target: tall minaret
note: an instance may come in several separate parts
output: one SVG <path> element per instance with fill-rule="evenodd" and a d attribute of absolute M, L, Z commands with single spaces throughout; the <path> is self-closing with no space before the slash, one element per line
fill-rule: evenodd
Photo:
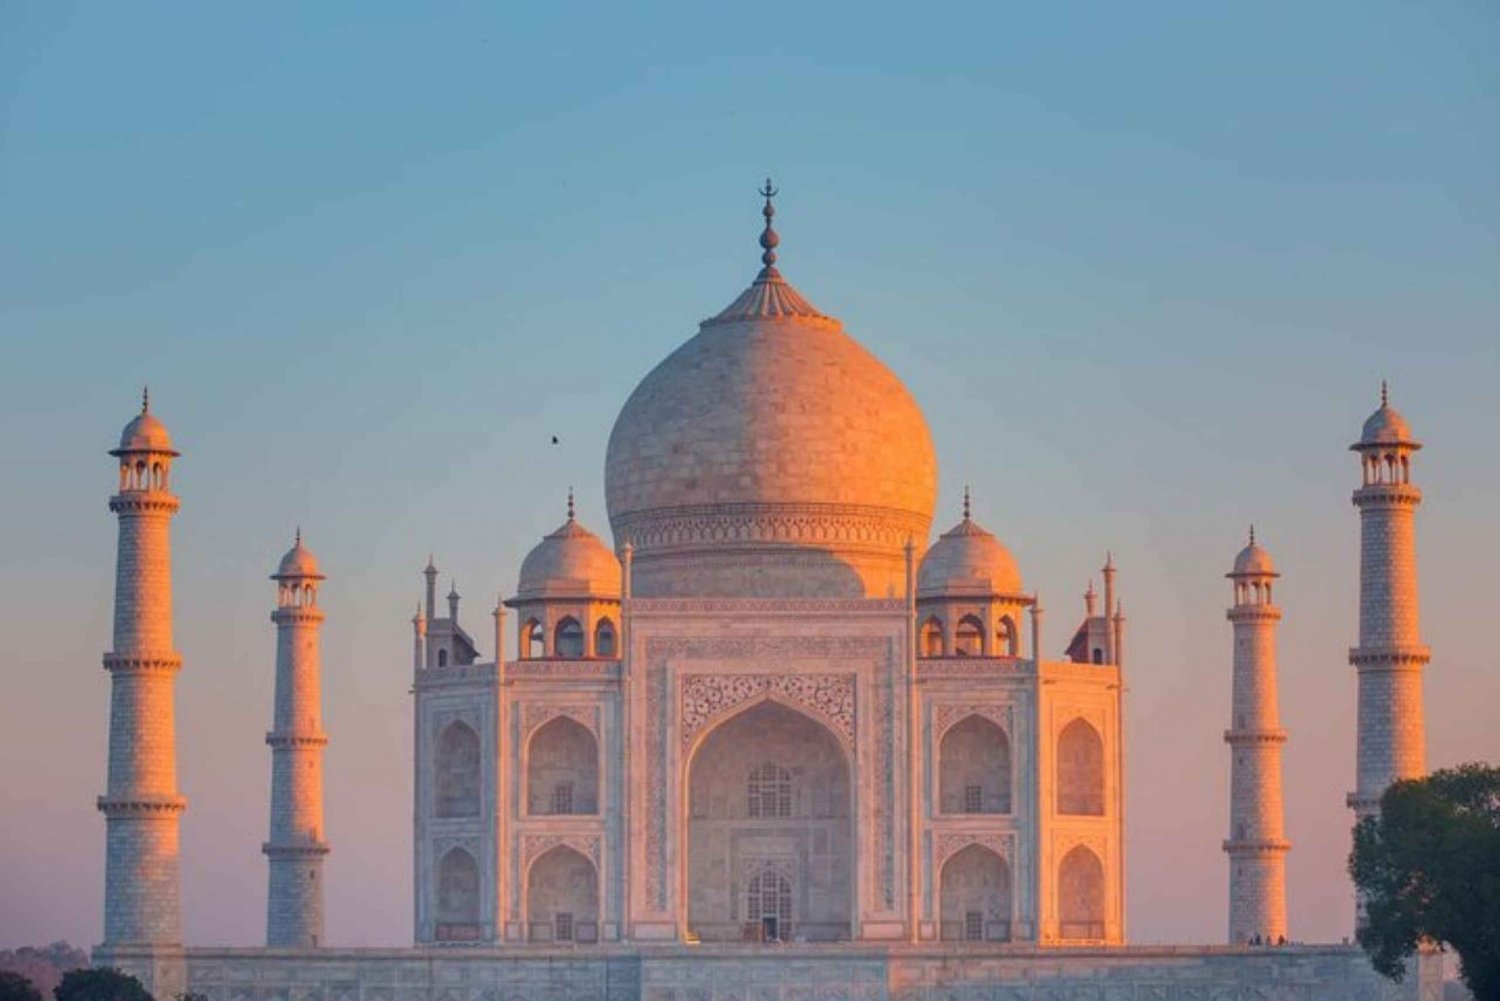
<path fill-rule="evenodd" d="M 1388 404 L 1387 389 L 1382 382 L 1381 406 L 1364 424 L 1360 440 L 1349 447 L 1361 456 L 1362 484 L 1352 495 L 1361 517 L 1359 642 L 1348 657 L 1358 673 L 1357 787 L 1347 799 L 1358 820 L 1378 812 L 1380 795 L 1393 781 L 1425 774 L 1425 740 L 1421 674 L 1431 655 L 1420 639 L 1414 517 L 1422 492 L 1411 483 L 1411 458 L 1422 446 L 1414 440 L 1408 422 Z"/>
<path fill-rule="evenodd" d="M 112 651 L 102 659 L 111 676 L 111 696 L 107 791 L 97 802 L 107 824 L 104 945 L 169 945 L 181 943 L 179 851 L 179 818 L 187 802 L 177 793 L 174 712 L 174 678 L 182 664 L 173 642 L 169 524 L 179 507 L 178 498 L 169 492 L 171 463 L 178 455 L 164 426 L 149 410 L 149 398 L 144 396 L 141 413 L 124 428 L 118 448 L 109 453 L 119 459 L 119 490 L 108 502 L 119 524 Z"/>
<path fill-rule="evenodd" d="M 1286 934 L 1285 855 L 1291 846 L 1284 838 L 1282 783 L 1282 748 L 1287 736 L 1278 723 L 1276 629 L 1282 612 L 1273 602 L 1273 581 L 1279 576 L 1267 551 L 1256 543 L 1252 526 L 1248 545 L 1238 554 L 1228 578 L 1233 582 L 1233 604 L 1226 615 L 1233 626 L 1233 678 L 1231 726 L 1223 737 L 1231 749 L 1231 802 L 1229 835 L 1223 846 L 1230 859 L 1228 935 L 1230 944 L 1244 944 L 1257 937 L 1260 942 L 1274 943 Z"/>
<path fill-rule="evenodd" d="M 314 555 L 302 544 L 300 528 L 293 548 L 286 553 L 272 579 L 278 584 L 278 603 L 270 618 L 277 626 L 276 675 L 273 728 L 265 738 L 272 751 L 272 778 L 269 839 L 262 847 L 269 860 L 269 880 L 266 942 L 269 947 L 314 948 L 322 943 L 324 918 L 323 861 L 329 849 L 324 838 L 322 759 L 327 740 L 321 722 L 319 629 L 325 617 L 317 602 L 317 588 L 324 579 Z"/>

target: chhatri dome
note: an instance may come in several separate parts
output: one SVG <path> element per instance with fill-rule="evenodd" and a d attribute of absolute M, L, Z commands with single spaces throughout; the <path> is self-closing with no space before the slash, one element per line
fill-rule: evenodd
<path fill-rule="evenodd" d="M 634 546 L 633 593 L 638 596 L 882 597 L 902 593 L 906 542 L 926 543 L 936 495 L 937 465 L 930 432 L 920 409 L 902 382 L 833 318 L 818 312 L 776 269 L 773 188 L 766 183 L 762 267 L 751 286 L 648 374 L 628 399 L 611 432 L 606 461 L 606 496 L 616 544 Z"/>
<path fill-rule="evenodd" d="M 516 598 L 520 600 L 542 597 L 567 595 L 618 598 L 621 593 L 621 567 L 617 558 L 599 537 L 582 526 L 577 520 L 572 490 L 568 495 L 567 519 L 559 528 L 546 536 L 524 557 L 519 574 Z"/>
<path fill-rule="evenodd" d="M 959 523 L 941 536 L 922 559 L 917 584 L 918 598 L 944 595 L 1019 595 L 1023 593 L 1022 579 L 1015 558 L 996 537 L 972 519 L 969 492 L 965 489 L 963 515 Z"/>

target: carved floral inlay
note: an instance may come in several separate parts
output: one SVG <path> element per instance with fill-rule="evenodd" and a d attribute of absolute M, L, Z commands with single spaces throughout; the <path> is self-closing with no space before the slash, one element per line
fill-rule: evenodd
<path fill-rule="evenodd" d="M 895 824 L 895 760 L 903 748 L 894 716 L 893 687 L 895 683 L 895 668 L 888 663 L 884 675 L 875 686 L 875 716 L 881 731 L 878 740 L 878 780 L 876 784 L 875 809 L 880 835 L 879 858 L 880 862 L 879 879 L 881 898 L 888 911 L 895 908 L 896 837 Z"/>
<path fill-rule="evenodd" d="M 688 675 L 683 680 L 681 689 L 682 723 L 680 738 L 683 747 L 689 746 L 698 733 L 711 721 L 748 701 L 770 696 L 788 701 L 808 709 L 832 725 L 848 745 L 853 745 L 855 728 L 854 679 L 853 674 L 784 675 L 762 674 L 738 674 L 734 675 Z"/>
<path fill-rule="evenodd" d="M 996 724 L 1009 736 L 1013 734 L 1013 709 L 1010 705 L 963 703 L 946 703 L 937 705 L 934 710 L 934 735 L 940 739 L 952 725 L 972 715 L 987 719 Z"/>
<path fill-rule="evenodd" d="M 655 667 L 648 672 L 646 698 L 647 706 L 645 726 L 647 733 L 647 816 L 643 818 L 646 835 L 646 879 L 648 900 L 659 910 L 666 910 L 666 810 L 665 801 L 666 783 L 665 696 L 667 681 L 665 668 Z"/>
<path fill-rule="evenodd" d="M 915 512 L 879 507 L 856 508 L 848 505 L 778 503 L 676 508 L 668 511 L 638 511 L 621 516 L 614 527 L 618 536 L 630 538 L 638 555 L 708 544 L 718 547 L 772 543 L 810 544 L 815 543 L 898 549 L 911 537 L 925 537 L 931 520 Z"/>
<path fill-rule="evenodd" d="M 878 656 L 886 652 L 890 642 L 888 638 L 877 636 L 727 636 L 667 636 L 649 638 L 646 642 L 646 656 L 653 662 L 663 658 L 704 659 L 750 659 L 783 661 L 796 659 L 863 658 Z"/>
<path fill-rule="evenodd" d="M 1010 865 L 1014 865 L 1014 834 L 980 834 L 959 832 L 939 835 L 935 843 L 935 861 L 938 868 L 951 856 L 972 845 L 978 845 L 994 852 Z"/>
<path fill-rule="evenodd" d="M 1107 840 L 1102 834 L 1060 831 L 1054 833 L 1053 846 L 1054 858 L 1060 860 L 1069 852 L 1080 845 L 1088 847 L 1102 863 L 1107 857 L 1106 850 Z"/>
<path fill-rule="evenodd" d="M 442 836 L 433 838 L 432 845 L 432 856 L 435 861 L 441 860 L 451 849 L 458 848 L 466 852 L 477 861 L 481 858 L 478 838 L 473 836 Z"/>
<path fill-rule="evenodd" d="M 529 834 L 522 837 L 522 853 L 523 867 L 528 868 L 540 856 L 555 847 L 566 846 L 578 852 L 592 862 L 597 870 L 600 865 L 600 837 L 596 835 L 580 834 Z"/>
<path fill-rule="evenodd" d="M 597 740 L 599 736 L 599 719 L 597 706 L 587 705 L 536 704 L 526 705 L 523 715 L 523 732 L 527 737 L 542 725 L 558 717 L 566 717 L 579 723 L 591 731 Z"/>

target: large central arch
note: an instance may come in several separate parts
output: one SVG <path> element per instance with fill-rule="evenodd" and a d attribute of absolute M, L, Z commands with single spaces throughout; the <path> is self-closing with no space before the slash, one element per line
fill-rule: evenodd
<path fill-rule="evenodd" d="M 686 783 L 686 852 L 684 888 L 690 930 L 704 941 L 757 939 L 773 925 L 764 919 L 774 917 L 775 935 L 788 940 L 837 941 L 850 939 L 854 909 L 855 848 L 851 778 L 847 752 L 833 732 L 819 720 L 768 698 L 723 721 L 705 736 L 690 758 Z"/>

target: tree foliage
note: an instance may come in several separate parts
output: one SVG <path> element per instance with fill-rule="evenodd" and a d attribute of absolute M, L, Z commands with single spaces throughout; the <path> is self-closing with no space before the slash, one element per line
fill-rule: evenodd
<path fill-rule="evenodd" d="M 153 1001 L 152 997 L 138 979 L 113 968 L 106 967 L 90 969 L 69 971 L 54 990 L 55 1001 Z"/>
<path fill-rule="evenodd" d="M 55 987 L 68 970 L 89 967 L 89 957 L 85 952 L 72 946 L 65 941 L 54 941 L 49 945 L 40 947 L 22 946 L 13 950 L 0 950 L 0 970 L 6 970 L 20 975 L 31 981 L 42 998 L 50 998 Z"/>
<path fill-rule="evenodd" d="M 42 1001 L 40 992 L 30 979 L 20 974 L 0 969 L 0 1001 Z"/>
<path fill-rule="evenodd" d="M 1500 1001 L 1500 769 L 1470 763 L 1422 778 L 1394 783 L 1382 796 L 1379 815 L 1364 819 L 1356 829 L 1349 871 L 1365 903 L 1366 921 L 1356 934 L 1378 973 L 1399 981 L 1405 962 L 1425 940 L 1450 945 L 1460 958 L 1460 976 L 1479 1001 Z"/>

